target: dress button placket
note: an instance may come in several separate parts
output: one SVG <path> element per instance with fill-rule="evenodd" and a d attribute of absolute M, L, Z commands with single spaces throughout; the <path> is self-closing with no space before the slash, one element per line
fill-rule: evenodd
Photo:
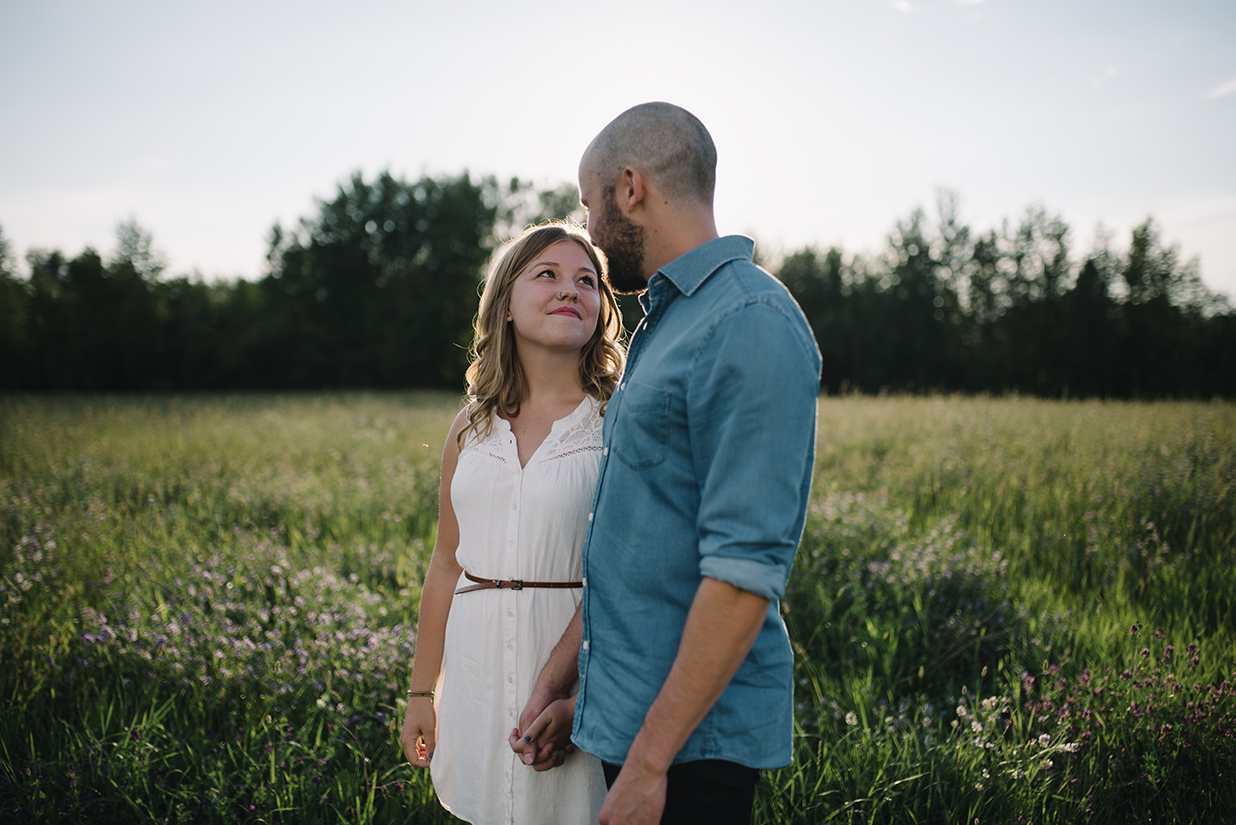
<path fill-rule="evenodd" d="M 522 594 L 512 590 L 504 589 L 499 591 L 506 617 L 503 621 L 503 669 L 504 673 L 503 696 L 508 718 L 515 719 L 518 712 L 515 679 L 517 672 L 517 663 L 514 649 L 517 635 L 516 601 Z M 520 514 L 519 507 L 523 476 L 523 469 L 519 465 L 517 445 L 512 437 L 510 444 L 516 478 L 512 491 L 507 530 L 508 537 L 506 558 L 496 574 L 508 578 L 521 578 L 518 555 L 518 539 L 520 524 Z"/>

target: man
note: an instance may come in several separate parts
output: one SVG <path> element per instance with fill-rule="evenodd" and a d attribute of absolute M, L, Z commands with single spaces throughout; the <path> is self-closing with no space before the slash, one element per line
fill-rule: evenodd
<path fill-rule="evenodd" d="M 585 550 L 582 607 L 539 679 L 511 745 L 543 768 L 555 764 L 543 739 L 544 708 L 567 699 L 578 675 L 572 741 L 604 762 L 609 792 L 601 812 L 601 823 L 749 822 L 758 769 L 783 766 L 791 762 L 792 654 L 778 608 L 801 533 L 812 474 L 820 356 L 810 329 L 787 290 L 752 262 L 753 243 L 740 236 L 718 237 L 712 207 L 716 157 L 711 135 L 693 115 L 666 102 L 635 106 L 611 122 L 588 147 L 579 166 L 579 184 L 590 236 L 608 257 L 610 282 L 617 291 L 639 292 L 646 315 L 634 334 L 623 379 L 606 410 L 600 475 Z"/>

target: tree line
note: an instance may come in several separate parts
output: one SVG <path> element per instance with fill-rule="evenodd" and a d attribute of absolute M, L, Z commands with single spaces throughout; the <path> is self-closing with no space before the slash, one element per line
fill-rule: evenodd
<path fill-rule="evenodd" d="M 460 387 L 484 264 L 498 241 L 545 217 L 581 217 L 573 185 L 540 191 L 525 181 L 449 176 L 408 181 L 385 172 L 367 180 L 358 172 L 293 227 L 274 226 L 269 234 L 266 271 L 260 279 L 208 282 L 199 277 L 165 277 L 166 265 L 149 234 L 131 219 L 118 225 L 116 247 L 107 260 L 89 247 L 72 259 L 57 250 L 32 250 L 26 255 L 29 277 L 18 276 L 8 243 L 0 232 L 0 391 L 105 391 Z M 1114 252 L 1107 242 L 1085 255 L 1074 255 L 1069 226 L 1041 208 L 1031 209 L 1017 222 L 979 233 L 959 221 L 956 196 L 944 192 L 931 219 L 920 209 L 897 223 L 878 254 L 848 256 L 839 248 L 805 248 L 765 264 L 794 294 L 815 331 L 824 357 L 822 384 L 830 392 L 932 391 L 1019 392 L 1048 397 L 1236 397 L 1236 311 L 1202 284 L 1196 261 L 1183 261 L 1150 219 L 1133 231 L 1127 252 Z M 628 329 L 639 319 L 639 305 L 628 297 L 621 301 Z"/>
<path fill-rule="evenodd" d="M 978 233 L 958 220 L 956 195 L 943 192 L 933 221 L 920 208 L 895 226 L 881 255 L 846 259 L 840 249 L 798 251 L 786 257 L 775 271 L 797 297 L 816 333 L 824 359 L 822 382 L 830 391 L 909 391 L 1018 392 L 1048 397 L 1160 398 L 1236 396 L 1236 315 L 1227 299 L 1202 284 L 1197 260 L 1182 261 L 1177 247 L 1166 245 L 1151 218 L 1132 230 L 1128 252 L 1113 252 L 1108 238 L 1087 255 L 1075 256 L 1070 246 L 1071 232 L 1063 220 L 1041 208 L 1029 208 L 1019 222 Z"/>

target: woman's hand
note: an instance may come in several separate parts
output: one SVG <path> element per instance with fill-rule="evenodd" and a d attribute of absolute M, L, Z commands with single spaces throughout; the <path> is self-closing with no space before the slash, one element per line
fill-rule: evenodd
<path fill-rule="evenodd" d="M 575 750 L 570 740 L 576 699 L 575 695 L 553 701 L 544 710 L 522 733 L 514 728 L 509 738 L 512 749 L 520 755 L 521 761 L 539 771 L 545 771 L 562 764 L 566 756 Z"/>
<path fill-rule="evenodd" d="M 436 745 L 436 713 L 431 697 L 409 697 L 404 719 L 400 739 L 406 758 L 415 767 L 428 768 Z"/>

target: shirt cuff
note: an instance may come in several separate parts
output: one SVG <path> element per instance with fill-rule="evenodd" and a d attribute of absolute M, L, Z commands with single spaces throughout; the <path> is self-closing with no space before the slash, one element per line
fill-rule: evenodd
<path fill-rule="evenodd" d="M 749 559 L 719 556 L 704 556 L 700 563 L 700 572 L 704 576 L 718 580 L 771 601 L 779 601 L 784 592 L 787 578 L 785 569 L 779 565 L 773 565 Z"/>

